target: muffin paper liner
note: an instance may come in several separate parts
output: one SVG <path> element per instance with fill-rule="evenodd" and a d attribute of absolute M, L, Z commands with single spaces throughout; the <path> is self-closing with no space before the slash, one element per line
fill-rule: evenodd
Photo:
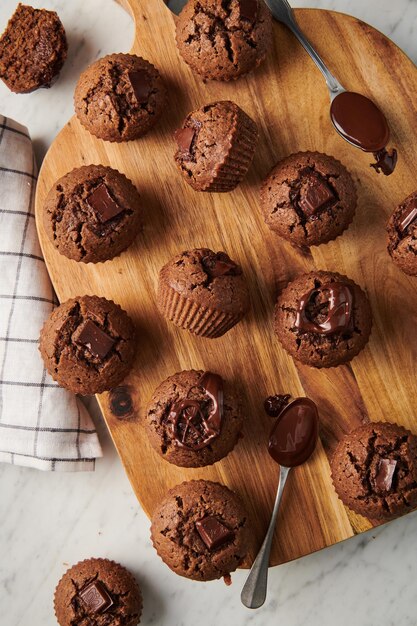
<path fill-rule="evenodd" d="M 242 313 L 230 313 L 206 307 L 194 301 L 179 294 L 172 287 L 165 285 L 160 285 L 158 293 L 158 306 L 162 314 L 180 328 L 187 330 L 197 335 L 209 338 L 216 338 L 221 336 L 241 320 Z"/>
<path fill-rule="evenodd" d="M 212 191 L 225 192 L 233 190 L 242 180 L 245 177 L 252 162 L 258 138 L 258 133 L 256 125 L 243 111 L 239 110 L 236 117 L 234 126 L 231 133 L 231 146 L 228 154 L 223 163 L 220 163 L 215 175 L 205 189 L 205 191 Z"/>

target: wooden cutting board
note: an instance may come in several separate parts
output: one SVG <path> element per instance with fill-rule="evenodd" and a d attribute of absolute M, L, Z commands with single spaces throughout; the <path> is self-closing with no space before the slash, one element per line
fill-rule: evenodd
<path fill-rule="evenodd" d="M 101 394 L 99 401 L 108 426 L 137 497 L 148 515 L 170 487 L 184 480 L 202 478 L 220 481 L 240 493 L 252 515 L 257 547 L 268 524 L 277 485 L 278 469 L 265 450 L 272 420 L 263 413 L 263 398 L 275 392 L 309 396 L 318 403 L 321 420 L 321 439 L 312 461 L 293 471 L 284 496 L 271 559 L 274 565 L 305 555 L 369 529 L 371 522 L 346 510 L 336 496 L 331 483 L 328 458 L 340 436 L 367 420 L 394 420 L 417 432 L 415 365 L 417 354 L 417 280 L 404 276 L 392 263 L 386 251 L 384 224 L 396 204 L 415 189 L 417 176 L 416 113 L 416 69 L 408 58 L 386 37 L 361 21 L 345 15 L 321 10 L 297 10 L 297 20 L 337 77 L 348 88 L 371 97 L 388 116 L 399 158 L 397 170 L 389 179 L 371 170 L 369 156 L 348 145 L 333 131 L 329 118 L 329 97 L 322 76 L 291 34 L 281 24 L 274 23 L 274 45 L 266 62 L 252 75 L 230 84 L 205 82 L 193 75 L 177 53 L 174 37 L 175 18 L 161 0 L 124 0 L 136 22 L 136 36 L 132 51 L 156 64 L 168 85 L 169 105 L 159 127 L 140 140 L 119 145 L 95 140 L 73 117 L 53 142 L 41 168 L 36 201 L 39 235 L 51 277 L 60 300 L 87 293 L 114 299 L 132 315 L 140 335 L 135 369 L 116 392 Z M 76 263 L 61 256 L 47 240 L 40 219 L 45 196 L 55 180 L 76 166 L 98 162 L 117 168 L 134 181 L 143 197 L 145 229 L 133 246 L 118 259 L 99 265 Z M 175 372 L 191 368 L 209 369 L 241 385 L 246 417 L 243 439 L 226 459 L 209 468 L 181 469 L 166 463 L 149 446 L 142 425 L 146 404 L 158 383 Z M 315 268 L 345 273 L 367 289 L 375 317 L 369 346 L 349 365 L 322 371 L 296 364 L 282 349 L 272 331 L 273 307 L 278 290 L 297 274 Z M 258 199 L 259 184 L 279 158 L 300 150 L 320 150 L 345 162 L 358 184 L 359 202 L 354 222 L 341 238 L 306 252 L 296 250 L 268 230 L 261 215 Z M 225 251 L 242 265 L 250 286 L 252 310 L 245 320 L 219 340 L 197 338 L 163 321 L 156 308 L 155 291 L 159 269 L 173 256 L 184 249 L 203 246 Z M 173 161 L 175 146 L 172 135 L 190 110 L 217 99 L 233 99 L 258 122 L 260 142 L 250 174 L 237 190 L 228 194 L 198 194 L 185 184 Z"/>

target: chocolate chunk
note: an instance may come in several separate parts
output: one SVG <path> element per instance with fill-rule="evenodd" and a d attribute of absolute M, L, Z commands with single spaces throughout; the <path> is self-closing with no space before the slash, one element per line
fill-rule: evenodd
<path fill-rule="evenodd" d="M 207 417 L 207 404 L 205 400 L 194 400 L 187 397 L 178 401 L 172 405 L 167 420 L 171 427 L 173 435 L 177 445 L 194 450 L 199 450 L 207 446 L 211 441 L 219 436 L 221 429 L 223 417 L 223 381 L 221 377 L 210 372 L 205 372 L 197 385 L 203 387 L 211 402 L 212 406 Z"/>
<path fill-rule="evenodd" d="M 196 133 L 196 129 L 192 127 L 188 127 L 180 129 L 175 131 L 174 136 L 178 146 L 179 151 L 186 154 L 190 153 L 192 144 Z"/>
<path fill-rule="evenodd" d="M 234 275 L 232 276 L 240 275 L 242 272 L 241 268 L 228 257 L 228 255 L 222 252 L 218 252 L 213 257 L 212 255 L 203 257 L 201 261 L 204 271 L 212 278 L 214 278 L 226 275 Z"/>
<path fill-rule="evenodd" d="M 239 0 L 239 14 L 241 19 L 245 19 L 253 23 L 257 17 L 258 7 L 258 0 Z"/>
<path fill-rule="evenodd" d="M 309 217 L 316 214 L 319 209 L 335 204 L 336 200 L 335 195 L 329 185 L 323 180 L 314 174 L 310 174 L 305 181 L 300 193 L 300 197 L 298 203 L 303 212 Z"/>
<path fill-rule="evenodd" d="M 83 323 L 75 339 L 75 343 L 85 346 L 90 352 L 101 360 L 105 358 L 112 348 L 115 342 L 113 338 L 112 338 L 99 328 L 95 323 L 90 320 Z"/>
<path fill-rule="evenodd" d="M 402 213 L 400 217 L 399 229 L 402 234 L 404 234 L 409 226 L 416 220 L 417 216 L 417 202 L 415 201 L 411 206 L 406 208 Z"/>
<path fill-rule="evenodd" d="M 128 76 L 136 101 L 140 104 L 147 103 L 151 89 L 151 80 L 148 72 L 144 69 L 140 69 L 140 70 L 128 72 Z"/>
<path fill-rule="evenodd" d="M 87 204 L 97 213 L 101 221 L 106 222 L 118 215 L 125 209 L 119 206 L 111 196 L 107 187 L 103 182 L 87 197 Z"/>
<path fill-rule="evenodd" d="M 78 594 L 89 613 L 102 613 L 107 611 L 114 604 L 113 600 L 102 582 L 98 580 L 95 580 L 82 589 Z"/>
<path fill-rule="evenodd" d="M 349 285 L 339 282 L 333 282 L 312 290 L 302 296 L 300 300 L 296 315 L 295 327 L 302 332 L 311 332 L 325 335 L 329 335 L 337 332 L 341 333 L 350 329 L 352 325 L 353 293 Z"/>
<path fill-rule="evenodd" d="M 215 550 L 222 546 L 228 542 L 233 540 L 235 536 L 234 532 L 221 523 L 215 516 L 208 516 L 195 522 L 195 527 L 201 538 L 209 550 Z"/>
<path fill-rule="evenodd" d="M 271 396 L 267 397 L 264 402 L 264 408 L 267 414 L 272 417 L 277 417 L 288 403 L 291 396 L 290 394 L 278 394 Z"/>
<path fill-rule="evenodd" d="M 390 491 L 392 484 L 395 471 L 397 463 L 397 461 L 393 459 L 382 459 L 380 462 L 377 474 L 375 478 L 375 487 L 381 491 Z"/>

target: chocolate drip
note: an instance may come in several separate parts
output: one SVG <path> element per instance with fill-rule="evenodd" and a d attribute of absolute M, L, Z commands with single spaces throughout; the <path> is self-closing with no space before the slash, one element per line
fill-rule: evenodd
<path fill-rule="evenodd" d="M 278 417 L 282 410 L 287 406 L 291 396 L 290 394 L 278 394 L 271 396 L 267 397 L 264 402 L 264 407 L 265 411 L 269 416 L 274 417 Z"/>
<path fill-rule="evenodd" d="M 378 173 L 382 172 L 383 174 L 387 176 L 393 173 L 394 169 L 395 169 L 398 157 L 396 149 L 392 149 L 390 154 L 385 148 L 381 150 L 373 153 L 377 163 L 370 164 L 376 171 Z"/>
<path fill-rule="evenodd" d="M 353 306 L 353 292 L 347 284 L 339 282 L 333 282 L 311 290 L 301 297 L 296 314 L 295 327 L 302 332 L 311 332 L 326 335 L 347 331 L 351 326 Z M 309 315 L 308 308 L 313 305 L 316 297 L 325 292 L 328 291 L 328 297 L 324 302 L 319 304 L 319 309 L 317 315 L 317 321 L 313 321 Z"/>
<path fill-rule="evenodd" d="M 318 437 L 318 414 L 317 407 L 313 401 L 307 398 L 297 398 L 283 409 L 271 431 L 268 446 L 268 452 L 276 462 L 285 467 L 293 467 L 301 464 L 307 461 L 315 449 Z"/>
<path fill-rule="evenodd" d="M 207 409 L 205 400 L 195 400 L 187 397 L 178 401 L 172 405 L 168 417 L 168 422 L 174 438 L 178 446 L 194 450 L 199 450 L 209 445 L 211 441 L 220 435 L 223 417 L 223 381 L 221 377 L 210 372 L 205 372 L 201 377 L 196 386 L 202 387 L 212 404 L 211 410 L 207 418 L 204 413 Z M 193 387 L 188 390 L 188 396 Z"/>
<path fill-rule="evenodd" d="M 354 92 L 343 92 L 335 97 L 331 105 L 330 114 L 332 122 L 339 134 L 352 144 L 366 152 L 372 152 L 378 162 L 372 165 L 376 171 L 388 175 L 392 174 L 395 168 L 397 160 L 397 153 L 395 149 L 389 154 L 386 148 L 390 137 L 390 130 L 384 114 L 369 98 Z"/>

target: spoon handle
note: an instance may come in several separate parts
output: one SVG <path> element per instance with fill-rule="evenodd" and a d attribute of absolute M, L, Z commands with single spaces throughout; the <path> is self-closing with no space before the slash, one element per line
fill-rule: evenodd
<path fill-rule="evenodd" d="M 304 34 L 300 29 L 295 19 L 292 9 L 287 0 L 265 0 L 271 11 L 275 19 L 286 25 L 292 32 L 310 56 L 323 75 L 330 93 L 331 99 L 345 90 L 344 88 L 329 70 L 320 56 Z"/>
<path fill-rule="evenodd" d="M 262 545 L 253 564 L 250 572 L 241 593 L 241 602 L 248 608 L 259 608 L 264 604 L 266 597 L 269 559 L 276 522 L 277 515 L 288 474 L 291 468 L 280 466 L 279 482 L 275 501 L 270 523 Z"/>

